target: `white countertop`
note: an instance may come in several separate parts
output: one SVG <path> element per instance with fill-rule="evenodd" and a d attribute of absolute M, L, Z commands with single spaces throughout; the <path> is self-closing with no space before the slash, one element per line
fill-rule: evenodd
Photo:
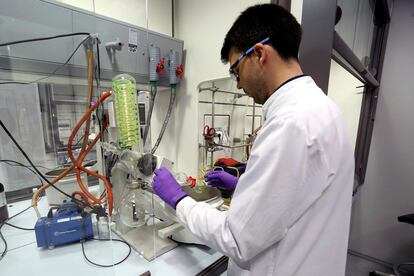
<path fill-rule="evenodd" d="M 221 254 L 205 246 L 191 245 L 181 245 L 149 262 L 133 250 L 128 258 L 121 264 L 114 267 L 106 268 L 97 267 L 86 262 L 83 255 L 80 243 L 58 246 L 53 249 L 37 248 L 34 231 L 24 231 L 5 225 L 1 230 L 8 244 L 8 250 L 6 255 L 0 262 L 0 276 L 31 275 L 55 275 L 64 276 L 89 275 L 93 276 L 106 275 L 137 276 L 147 271 L 156 276 L 161 275 L 195 275 L 222 256 Z M 93 262 L 101 264 L 110 264 L 122 260 L 128 252 L 128 248 L 125 244 L 118 242 L 88 241 L 84 243 L 86 256 Z M 14 225 L 27 228 L 33 228 L 37 219 L 34 210 L 31 208 L 8 222 Z M 31 205 L 29 201 L 17 202 L 9 205 L 9 215 L 11 216 Z M 46 199 L 42 198 L 39 203 L 40 210 L 48 210 Z M 4 243 L 0 238 L 0 255 L 4 248 Z M 43 211 L 41 216 L 46 215 L 47 211 Z"/>

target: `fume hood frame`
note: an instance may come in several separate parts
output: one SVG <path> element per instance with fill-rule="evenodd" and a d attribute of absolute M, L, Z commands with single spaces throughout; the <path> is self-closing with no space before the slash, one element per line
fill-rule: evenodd
<path fill-rule="evenodd" d="M 251 115 L 245 115 L 248 117 L 252 117 L 251 132 L 246 135 L 254 135 L 256 129 L 259 125 L 255 123 L 257 117 L 260 119 L 260 126 L 262 123 L 262 115 L 256 113 L 256 108 L 261 108 L 261 106 L 253 102 L 253 104 L 242 104 L 223 102 L 217 100 L 217 94 L 223 94 L 234 95 L 234 99 L 236 100 L 243 97 L 248 97 L 245 93 L 237 92 L 237 89 L 224 89 L 220 88 L 220 83 L 225 83 L 229 81 L 234 82 L 230 77 L 223 77 L 221 78 L 209 79 L 199 83 L 197 87 L 199 93 L 211 92 L 211 101 L 199 100 L 198 103 L 207 104 L 211 104 L 211 114 L 203 114 L 204 117 L 211 116 L 211 123 L 210 128 L 215 129 L 216 127 L 216 119 L 219 117 L 226 117 L 228 121 L 228 133 L 230 134 L 231 125 L 230 124 L 231 120 L 230 115 L 217 113 L 216 109 L 216 105 L 234 106 L 247 107 L 252 109 Z M 203 167 L 210 166 L 208 167 L 213 167 L 214 161 L 214 153 L 223 149 L 234 149 L 251 147 L 253 141 L 247 143 L 242 139 L 239 141 L 234 141 L 229 145 L 215 142 L 214 139 L 204 139 L 204 143 L 199 143 L 199 148 L 204 148 L 205 152 L 203 160 Z M 208 155 L 210 155 L 210 162 L 208 165 Z M 200 127 L 206 127 L 204 125 Z"/>

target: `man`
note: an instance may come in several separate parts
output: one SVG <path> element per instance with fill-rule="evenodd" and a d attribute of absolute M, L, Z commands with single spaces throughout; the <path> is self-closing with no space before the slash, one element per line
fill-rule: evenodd
<path fill-rule="evenodd" d="M 242 89 L 258 103 L 263 105 L 264 124 L 255 141 L 245 172 L 238 180 L 221 173 L 209 173 L 206 178 L 213 186 L 235 187 L 230 209 L 226 212 L 221 212 L 204 203 L 198 203 L 186 195 L 166 168 L 157 169 L 153 185 L 156 193 L 176 210 L 178 218 L 198 238 L 230 258 L 228 275 L 328 275 L 344 275 L 348 240 L 354 169 L 353 152 L 342 116 L 338 108 L 316 85 L 311 77 L 304 75 L 298 62 L 298 52 L 302 30 L 293 16 L 282 8 L 271 3 L 250 7 L 240 15 L 226 36 L 221 53 L 222 60 L 230 63 L 230 73 L 237 81 L 238 88 Z"/>

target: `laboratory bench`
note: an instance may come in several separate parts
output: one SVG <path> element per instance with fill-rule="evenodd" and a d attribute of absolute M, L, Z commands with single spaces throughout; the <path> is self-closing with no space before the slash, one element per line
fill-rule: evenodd
<path fill-rule="evenodd" d="M 223 255 L 205 246 L 181 244 L 172 250 L 149 262 L 133 249 L 129 257 L 119 265 L 106 268 L 99 267 L 91 264 L 85 260 L 80 242 L 60 246 L 50 249 L 37 247 L 34 231 L 26 231 L 14 228 L 8 225 L 4 225 L 1 230 L 8 245 L 7 253 L 0 263 L 0 275 L 4 276 L 37 275 L 53 275 L 66 276 L 82 275 L 105 276 L 118 275 L 127 276 L 150 275 L 196 275 L 201 272 L 205 275 L 212 275 L 216 273 L 209 273 L 212 267 L 217 266 L 217 259 L 223 260 Z M 128 253 L 129 249 L 127 245 L 122 242 L 89 240 L 84 243 L 85 255 L 93 262 L 104 265 L 115 263 L 123 259 Z M 30 209 L 7 222 L 11 224 L 26 228 L 33 228 L 37 219 L 34 209 Z M 31 205 L 30 200 L 26 200 L 7 205 L 10 217 Z M 41 199 L 38 204 L 42 215 L 46 215 L 49 208 L 45 197 Z M 0 238 L 0 255 L 4 248 L 4 243 Z M 114 233 L 112 238 L 118 238 Z"/>

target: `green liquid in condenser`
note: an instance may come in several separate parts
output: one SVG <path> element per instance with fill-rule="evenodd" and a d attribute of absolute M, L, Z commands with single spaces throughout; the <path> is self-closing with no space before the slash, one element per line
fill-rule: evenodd
<path fill-rule="evenodd" d="M 139 126 L 138 124 L 139 122 L 135 81 L 133 77 L 128 75 L 123 74 L 115 77 L 112 82 L 113 86 L 113 90 L 115 97 L 115 101 L 116 117 L 119 135 L 120 147 L 124 149 L 130 149 L 136 145 L 140 145 Z"/>

